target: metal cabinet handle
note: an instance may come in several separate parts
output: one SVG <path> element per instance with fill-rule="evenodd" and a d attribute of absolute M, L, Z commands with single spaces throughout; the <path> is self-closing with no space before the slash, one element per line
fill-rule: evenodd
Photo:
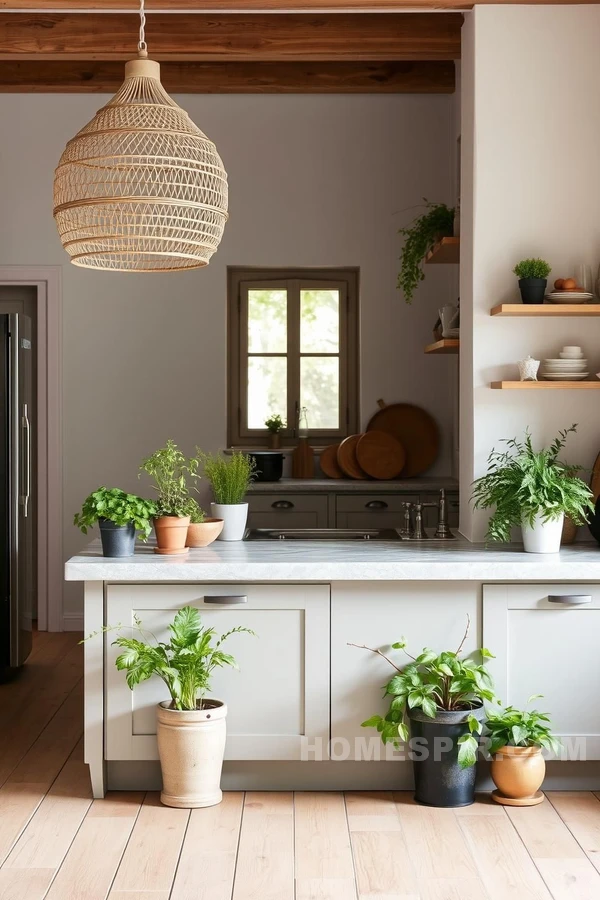
<path fill-rule="evenodd" d="M 384 501 L 380 500 L 373 500 L 366 503 L 364 508 L 371 509 L 384 509 L 388 508 L 388 503 Z"/>
<path fill-rule="evenodd" d="M 279 500 L 271 504 L 272 508 L 277 509 L 290 509 L 294 508 L 294 504 L 290 501 L 286 500 Z"/>
<path fill-rule="evenodd" d="M 573 594 L 571 595 L 548 595 L 548 601 L 552 603 L 560 604 L 568 606 L 576 606 L 591 603 L 592 598 L 591 595 L 581 595 Z"/>
<path fill-rule="evenodd" d="M 22 421 L 26 441 L 25 442 L 25 490 L 23 498 L 23 517 L 28 518 L 28 507 L 31 494 L 31 433 L 30 422 L 28 416 L 28 405 L 24 403 Z"/>
<path fill-rule="evenodd" d="M 204 596 L 204 602 L 209 604 L 224 605 L 233 605 L 247 603 L 247 595 L 213 595 L 209 596 Z"/>

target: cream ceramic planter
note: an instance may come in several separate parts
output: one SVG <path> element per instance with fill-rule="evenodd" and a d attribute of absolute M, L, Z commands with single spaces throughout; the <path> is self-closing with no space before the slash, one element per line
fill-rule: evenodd
<path fill-rule="evenodd" d="M 213 502 L 211 505 L 211 512 L 213 517 L 222 519 L 224 523 L 223 528 L 217 539 L 224 541 L 241 541 L 244 536 L 248 514 L 248 503 L 234 504 L 218 504 Z"/>
<path fill-rule="evenodd" d="M 535 805 L 545 799 L 539 789 L 545 777 L 545 761 L 540 748 L 536 746 L 526 747 L 504 746 L 492 758 L 490 769 L 491 776 L 498 789 L 492 795 L 496 802 L 508 805 L 528 806 Z"/>
<path fill-rule="evenodd" d="M 223 528 L 223 519 L 207 518 L 201 523 L 192 523 L 188 526 L 186 546 L 190 548 L 202 548 L 207 546 L 217 539 Z"/>
<path fill-rule="evenodd" d="M 540 514 L 535 517 L 533 529 L 528 523 L 524 522 L 522 526 L 522 533 L 524 548 L 525 552 L 542 553 L 558 553 L 560 550 L 561 539 L 564 521 L 564 514 L 562 514 L 556 519 L 551 520 L 547 522 L 542 521 Z"/>
<path fill-rule="evenodd" d="M 193 808 L 213 806 L 222 801 L 220 782 L 225 747 L 227 706 L 219 700 L 205 700 L 203 709 L 181 711 L 171 708 L 171 701 L 161 702 L 157 708 L 157 737 L 163 784 L 160 801 L 165 805 L 180 808 Z"/>

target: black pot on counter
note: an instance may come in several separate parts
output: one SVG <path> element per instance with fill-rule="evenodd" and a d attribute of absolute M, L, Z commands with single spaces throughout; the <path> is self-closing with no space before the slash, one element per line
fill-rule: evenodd
<path fill-rule="evenodd" d="M 282 478 L 284 453 L 269 451 L 262 451 L 248 453 L 249 458 L 255 462 L 255 480 L 258 482 L 276 482 Z"/>

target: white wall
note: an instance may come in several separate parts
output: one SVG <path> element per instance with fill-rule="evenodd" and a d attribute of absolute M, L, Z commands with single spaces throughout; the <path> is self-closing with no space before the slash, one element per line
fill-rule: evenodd
<path fill-rule="evenodd" d="M 600 106 L 596 100 L 600 77 L 600 6 L 478 6 L 468 15 L 463 30 L 462 83 L 463 204 L 461 254 L 461 320 L 463 328 L 461 351 L 461 530 L 474 541 L 483 538 L 487 516 L 470 512 L 468 500 L 470 482 L 485 471 L 487 456 L 500 439 L 520 434 L 528 425 L 537 443 L 550 441 L 561 428 L 578 422 L 578 434 L 570 439 L 565 459 L 591 467 L 600 446 L 596 393 L 490 391 L 491 380 L 517 380 L 516 362 L 529 354 L 539 359 L 555 355 L 563 344 L 581 344 L 589 357 L 592 374 L 600 370 L 600 321 L 596 319 L 518 319 L 489 317 L 494 304 L 519 301 L 517 280 L 510 271 L 522 257 L 542 256 L 552 265 L 551 281 L 571 274 L 579 261 L 592 265 L 595 276 L 600 258 Z M 472 345 L 468 326 L 472 317 Z"/>
<path fill-rule="evenodd" d="M 362 417 L 365 422 L 376 407 L 377 398 L 414 401 L 432 411 L 446 435 L 435 473 L 451 473 L 451 410 L 447 375 L 454 360 L 424 357 L 423 345 L 430 341 L 437 308 L 452 299 L 447 267 L 431 267 L 412 308 L 406 307 L 395 287 L 399 252 L 398 228 L 412 219 L 422 198 L 451 201 L 451 96 L 186 96 L 178 99 L 217 145 L 230 176 L 230 217 L 220 249 L 207 269 L 173 276 L 95 273 L 70 266 L 59 242 L 51 214 L 53 169 L 65 144 L 105 101 L 102 97 L 78 95 L 0 95 L 0 189 L 0 264 L 63 264 L 64 273 L 64 549 L 67 556 L 78 550 L 84 540 L 71 524 L 73 513 L 90 490 L 102 483 L 136 491 L 138 460 L 172 436 L 189 453 L 196 443 L 213 450 L 225 445 L 226 429 L 226 265 L 360 266 L 362 317 Z M 75 586 L 65 602 L 68 613 L 79 609 L 79 592 Z"/>

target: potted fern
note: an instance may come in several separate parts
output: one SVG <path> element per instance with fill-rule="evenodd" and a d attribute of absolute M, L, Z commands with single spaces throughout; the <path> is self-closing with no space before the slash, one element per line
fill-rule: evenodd
<path fill-rule="evenodd" d="M 227 541 L 238 541 L 243 539 L 248 515 L 248 504 L 245 497 L 254 477 L 254 462 L 245 454 L 240 451 L 234 451 L 229 458 L 219 455 L 205 454 L 198 450 L 198 458 L 202 461 L 205 474 L 211 485 L 215 502 L 211 502 L 211 512 L 214 517 L 223 519 L 223 528 L 217 539 Z"/>
<path fill-rule="evenodd" d="M 522 301 L 525 304 L 543 304 L 547 283 L 547 278 L 551 271 L 551 267 L 546 261 L 539 258 L 529 258 L 521 261 L 514 267 L 513 272 L 518 278 Z"/>
<path fill-rule="evenodd" d="M 234 657 L 223 650 L 223 644 L 233 634 L 244 632 L 254 634 L 250 629 L 238 626 L 217 637 L 215 629 L 203 626 L 198 609 L 188 606 L 178 611 L 169 627 L 170 635 L 168 643 L 157 641 L 155 637 L 144 630 L 139 619 L 135 619 L 134 637 L 118 636 L 114 642 L 122 651 L 116 660 L 117 669 L 124 671 L 128 686 L 132 690 L 140 683 L 154 676 L 160 677 L 167 686 L 170 698 L 157 705 L 157 741 L 163 781 L 161 800 L 167 806 L 186 808 L 206 807 L 218 804 L 222 798 L 220 783 L 226 736 L 227 707 L 223 701 L 205 696 L 210 688 L 210 678 L 215 669 L 230 666 L 237 667 Z M 103 631 L 114 630 L 110 626 Z"/>
<path fill-rule="evenodd" d="M 157 544 L 155 552 L 159 554 L 178 555 L 190 552 L 186 544 L 188 528 L 190 523 L 188 478 L 193 482 L 197 478 L 198 460 L 194 458 L 187 458 L 170 438 L 164 446 L 142 461 L 139 475 L 144 472 L 152 477 L 158 496 L 154 521 Z"/>
<path fill-rule="evenodd" d="M 81 511 L 74 516 L 74 525 L 80 528 L 83 534 L 87 534 L 88 529 L 98 523 L 104 556 L 116 558 L 133 556 L 135 548 L 136 531 L 142 541 L 146 541 L 151 531 L 151 521 L 156 513 L 156 506 L 154 502 L 123 491 L 119 489 L 101 486 L 87 496 L 83 504 Z"/>
<path fill-rule="evenodd" d="M 415 800 L 431 806 L 442 807 L 466 806 L 474 803 L 475 771 L 479 736 L 484 718 L 484 701 L 495 701 L 491 678 L 485 666 L 485 659 L 493 656 L 486 648 L 479 649 L 480 663 L 470 657 L 461 658 L 461 653 L 469 632 L 470 620 L 467 616 L 467 627 L 457 650 L 438 653 L 426 647 L 416 656 L 407 652 L 405 639 L 390 645 L 393 650 L 402 650 L 410 662 L 399 665 L 380 649 L 354 644 L 349 645 L 368 650 L 387 661 L 396 672 L 385 688 L 385 695 L 390 697 L 390 708 L 385 716 L 375 715 L 363 722 L 362 727 L 376 727 L 384 744 L 390 743 L 397 747 L 410 739 L 415 783 Z"/>
<path fill-rule="evenodd" d="M 416 218 L 410 226 L 399 230 L 399 234 L 404 237 L 404 243 L 400 258 L 401 263 L 397 287 L 403 292 L 406 304 L 410 304 L 416 289 L 425 276 L 423 267 L 426 254 L 441 237 L 453 236 L 455 210 L 445 204 L 435 204 L 424 200 L 426 212 Z"/>
<path fill-rule="evenodd" d="M 476 509 L 496 508 L 488 523 L 487 540 L 510 542 L 512 527 L 521 526 L 525 552 L 550 553 L 559 552 L 565 514 L 578 526 L 587 522 L 588 511 L 594 512 L 593 493 L 578 475 L 582 468 L 561 462 L 558 458 L 570 433 L 576 432 L 576 424 L 561 432 L 549 447 L 536 452 L 533 448 L 531 436 L 527 430 L 524 441 L 513 439 L 503 441 L 508 448 L 503 451 L 492 450 L 488 459 L 488 472 L 474 482 L 472 497 Z"/>

